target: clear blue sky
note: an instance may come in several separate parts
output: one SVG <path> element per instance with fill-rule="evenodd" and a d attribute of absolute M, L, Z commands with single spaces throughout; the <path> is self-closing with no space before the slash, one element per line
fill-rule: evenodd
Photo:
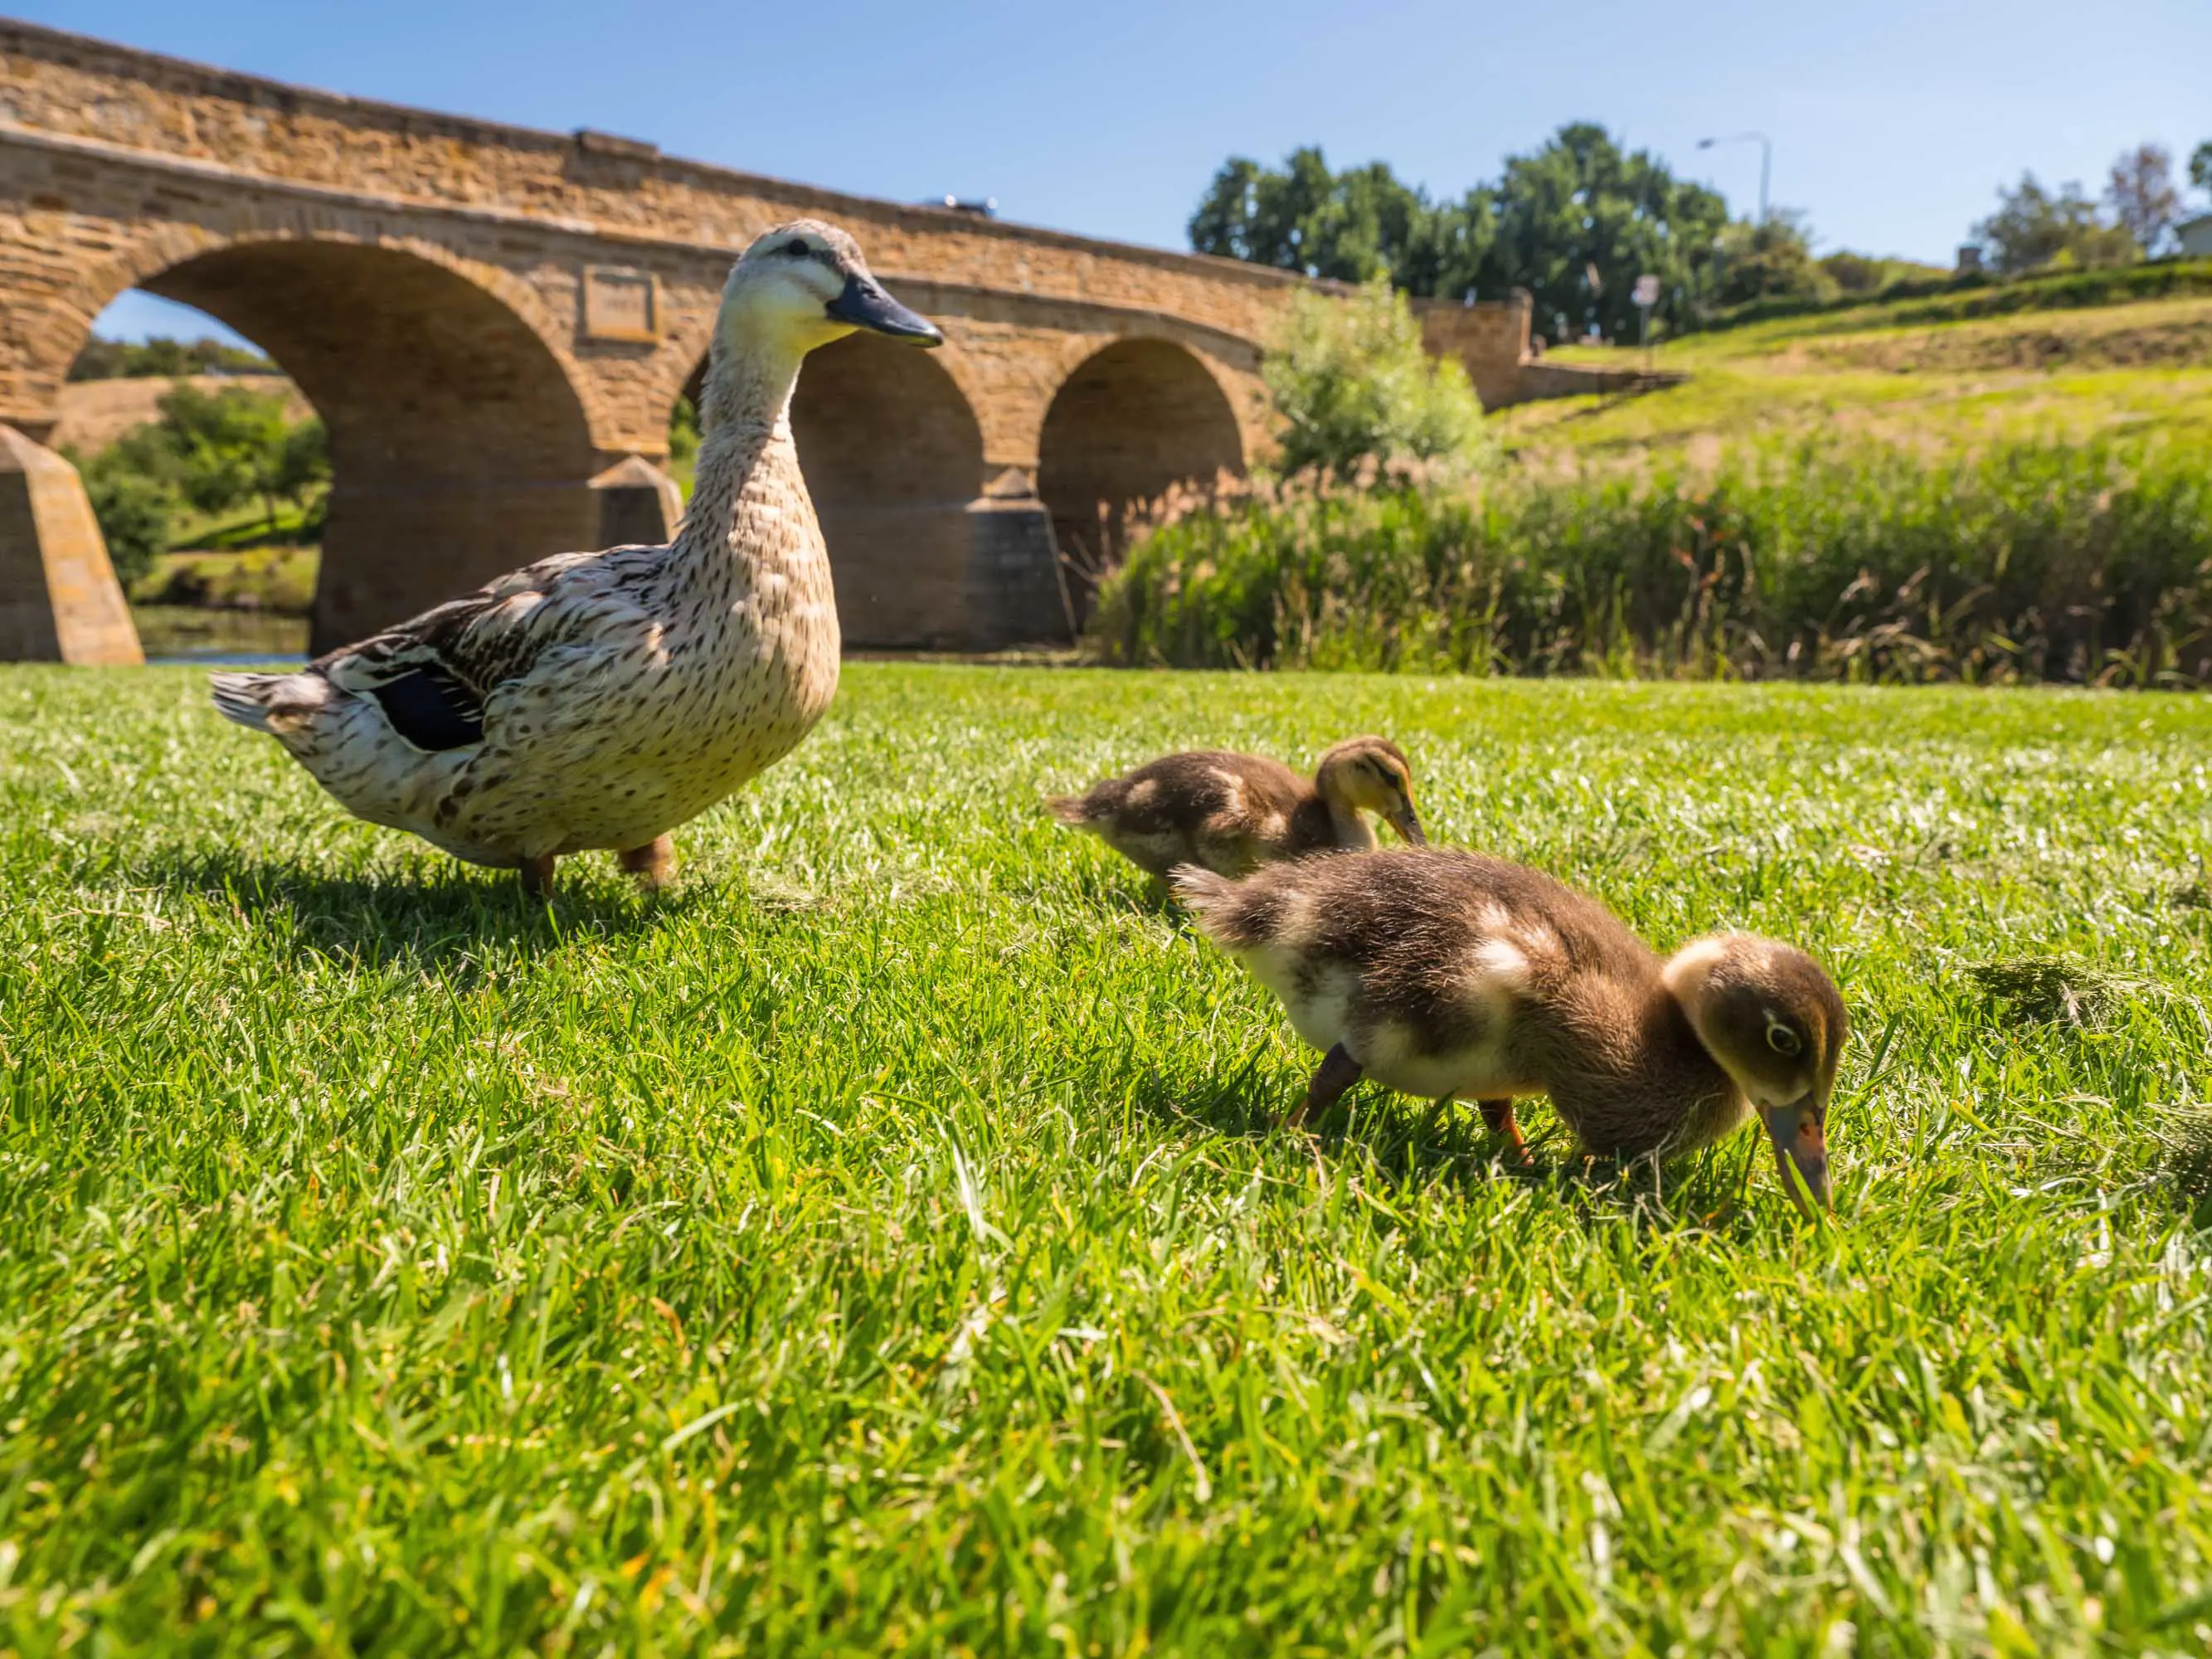
<path fill-rule="evenodd" d="M 635 6 L 574 0 L 15 0 L 17 15 L 155 50 L 331 89 L 561 131 L 585 125 L 649 139 L 671 153 L 884 198 L 994 195 L 1009 219 L 1178 247 L 1188 214 L 1213 169 L 1231 152 L 1273 161 L 1299 143 L 1320 142 L 1338 166 L 1381 158 L 1437 194 L 1456 194 L 1569 119 L 1590 118 L 1723 190 L 1741 213 L 1756 205 L 1758 147 L 1698 152 L 1699 137 L 1761 127 L 1774 138 L 1774 202 L 1808 212 L 1819 244 L 1948 263 L 1957 241 L 2023 168 L 2097 190 L 2117 153 L 2149 137 L 2185 154 L 2212 132 L 2212 0 L 1862 0 L 1854 4 L 1746 0 L 1656 5 L 1593 0 L 1575 7 L 1423 0 L 1243 4 L 1212 0 L 1051 6 L 995 0 Z M 112 310 L 103 333 L 174 325 L 147 299 Z"/>

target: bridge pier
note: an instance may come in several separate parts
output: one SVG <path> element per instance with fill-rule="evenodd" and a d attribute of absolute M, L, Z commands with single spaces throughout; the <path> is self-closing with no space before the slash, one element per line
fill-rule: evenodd
<path fill-rule="evenodd" d="M 312 615 L 310 651 L 317 654 L 348 644 L 540 557 L 597 547 L 601 502 L 585 476 L 570 480 L 476 477 L 422 477 L 375 472 L 342 465 L 336 470 L 324 534 L 321 568 Z"/>
<path fill-rule="evenodd" d="M 1072 631 L 1048 514 L 1033 494 L 987 493 L 966 502 L 880 507 L 817 502 L 830 552 L 843 640 L 848 649 L 991 651 L 1019 645 L 1069 643 Z"/>
<path fill-rule="evenodd" d="M 82 481 L 68 461 L 10 426 L 0 425 L 0 660 L 46 660 L 91 665 L 130 665 L 143 662 L 140 644 Z"/>

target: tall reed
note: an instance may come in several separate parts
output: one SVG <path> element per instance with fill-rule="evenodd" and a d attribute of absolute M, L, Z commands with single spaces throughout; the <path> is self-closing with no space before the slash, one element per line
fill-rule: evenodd
<path fill-rule="evenodd" d="M 1144 536 L 1100 591 L 1090 634 L 1105 659 L 1125 664 L 1909 681 L 2035 681 L 2185 686 L 2212 683 L 2212 469 L 2171 448 L 2037 442 L 1929 460 L 1890 447 L 1802 444 L 1742 452 L 1709 472 L 1674 465 L 1553 481 L 1509 478 L 1474 494 L 1437 489 L 1257 494 L 1184 514 Z"/>

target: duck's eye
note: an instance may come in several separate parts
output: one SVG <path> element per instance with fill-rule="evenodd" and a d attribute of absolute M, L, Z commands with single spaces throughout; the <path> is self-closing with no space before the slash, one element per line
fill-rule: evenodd
<path fill-rule="evenodd" d="M 1802 1041 L 1799 1034 L 1790 1025 L 1778 1022 L 1769 1023 L 1766 1030 L 1766 1039 L 1769 1048 L 1784 1057 L 1795 1058 L 1802 1052 Z"/>
<path fill-rule="evenodd" d="M 787 256 L 798 258 L 808 257 L 812 251 L 804 240 L 796 239 L 785 245 L 782 252 Z"/>

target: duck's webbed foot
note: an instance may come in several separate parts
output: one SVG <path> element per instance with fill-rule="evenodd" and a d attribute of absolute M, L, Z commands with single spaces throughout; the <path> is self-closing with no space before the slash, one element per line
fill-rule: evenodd
<path fill-rule="evenodd" d="M 1534 1162 L 1515 1115 L 1513 1099 L 1510 1097 L 1480 1100 L 1478 1106 L 1486 1127 L 1492 1135 L 1505 1140 L 1516 1161 L 1525 1165 Z"/>
<path fill-rule="evenodd" d="M 523 860 L 518 867 L 521 885 L 526 895 L 533 899 L 544 899 L 550 895 L 557 859 L 557 854 L 547 854 Z"/>
<path fill-rule="evenodd" d="M 1339 1042 L 1328 1051 L 1310 1081 L 1305 1098 L 1285 1120 L 1284 1127 L 1301 1128 L 1310 1118 L 1328 1109 L 1362 1078 L 1362 1068 Z"/>
<path fill-rule="evenodd" d="M 664 834 L 643 845 L 617 851 L 617 862 L 622 871 L 638 878 L 641 885 L 650 891 L 665 886 L 674 875 L 675 858 L 672 835 Z"/>

